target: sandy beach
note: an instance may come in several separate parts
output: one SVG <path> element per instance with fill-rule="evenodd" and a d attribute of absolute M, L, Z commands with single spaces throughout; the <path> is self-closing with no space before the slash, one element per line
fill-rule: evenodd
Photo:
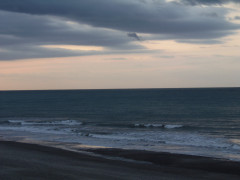
<path fill-rule="evenodd" d="M 59 179 L 240 179 L 240 163 L 236 162 L 193 156 L 164 153 L 157 153 L 142 151 L 114 149 L 100 149 L 92 150 L 94 153 L 117 157 L 123 157 L 128 159 L 132 159 L 149 162 L 147 163 L 130 162 L 119 160 L 113 160 L 60 149 L 32 144 L 21 143 L 9 141 L 0 141 L 0 180 L 31 179 L 52 179 L 50 180 Z"/>

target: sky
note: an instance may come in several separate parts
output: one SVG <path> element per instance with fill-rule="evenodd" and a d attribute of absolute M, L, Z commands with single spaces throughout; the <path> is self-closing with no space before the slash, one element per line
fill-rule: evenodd
<path fill-rule="evenodd" d="M 128 88 L 176 88 L 199 87 L 240 87 L 240 0 L 43 0 L 39 1 L 33 0 L 0 0 L 0 90 L 26 90 L 49 89 L 105 89 Z"/>

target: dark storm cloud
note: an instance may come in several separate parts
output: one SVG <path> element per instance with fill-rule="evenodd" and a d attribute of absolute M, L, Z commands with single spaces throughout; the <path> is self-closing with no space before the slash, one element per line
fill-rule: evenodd
<path fill-rule="evenodd" d="M 112 31 L 100 28 L 94 28 L 87 25 L 83 25 L 72 22 L 67 22 L 55 17 L 38 16 L 34 16 L 26 14 L 0 11 L 0 60 L 7 60 L 28 58 L 61 57 L 71 56 L 92 55 L 104 53 L 110 53 L 109 51 L 113 48 L 121 50 L 123 49 L 134 50 L 143 48 L 139 45 L 133 44 L 126 34 L 122 32 Z M 101 46 L 106 48 L 103 52 L 93 51 L 75 51 L 63 49 L 51 48 L 44 48 L 43 45 L 73 45 L 96 46 Z"/>
<path fill-rule="evenodd" d="M 62 57 L 79 56 L 86 55 L 86 52 L 73 51 L 69 50 L 59 49 L 50 49 L 34 46 L 31 47 L 29 46 L 24 47 L 20 46 L 22 47 L 13 48 L 9 48 L 6 50 L 0 51 L 0 54 L 1 60 L 11 60 L 20 59 L 39 58 L 45 58 L 58 57 Z M 97 54 L 97 52 L 92 52 L 92 54 Z M 90 53 L 88 52 L 87 54 L 89 55 Z"/>
<path fill-rule="evenodd" d="M 138 34 L 141 34 L 141 40 L 155 39 L 171 39 L 193 43 L 197 43 L 201 42 L 206 43 L 218 42 L 219 38 L 226 36 L 234 32 L 239 26 L 226 20 L 225 16 L 227 12 L 224 7 L 220 8 L 209 7 L 203 8 L 196 6 L 191 7 L 177 3 L 168 3 L 162 0 L 84 0 L 0 0 L 0 59 L 13 59 L 18 56 L 22 58 L 43 57 L 55 57 L 87 54 L 87 52 L 79 52 L 55 49 L 48 49 L 41 46 L 44 45 L 78 45 L 101 46 L 105 48 L 104 53 L 110 53 L 119 50 L 120 52 L 131 50 L 136 51 L 143 50 L 141 46 L 137 44 L 136 40 L 140 40 Z M 89 50 L 89 55 L 97 53 Z M 20 46 L 26 47 L 22 50 Z M 190 0 L 187 2 L 196 2 Z"/>
<path fill-rule="evenodd" d="M 39 1 L 33 0 L 26 0 L 22 1 L 16 0 L 0 0 L 0 8 L 3 10 L 19 12 L 42 15 L 52 15 L 59 16 L 83 23 L 89 24 L 96 27 L 101 27 L 108 28 L 130 32 L 143 33 L 156 33 L 154 34 L 163 33 L 170 34 L 175 32 L 182 33 L 207 31 L 230 30 L 237 28 L 237 26 L 221 18 L 216 21 L 197 14 L 195 11 L 200 11 L 200 9 L 190 9 L 190 8 L 172 3 L 167 3 L 163 0 L 155 1 L 148 0 L 144 1 L 130 0 L 102 0 L 100 3 L 99 0 L 43 0 Z M 215 11 L 209 8 L 208 11 Z"/>
<path fill-rule="evenodd" d="M 235 16 L 234 19 L 236 20 L 240 20 L 240 16 Z"/>
<path fill-rule="evenodd" d="M 131 37 L 139 41 L 140 41 L 140 40 L 139 36 L 135 33 L 130 33 L 126 34 L 130 37 Z"/>
<path fill-rule="evenodd" d="M 202 5 L 200 4 L 207 5 L 218 5 L 230 3 L 232 2 L 233 3 L 240 3 L 240 1 L 238 0 L 180 0 L 183 2 L 190 5 Z"/>
<path fill-rule="evenodd" d="M 25 14 L 0 11 L 0 39 L 1 37 L 0 45 L 15 45 L 19 43 L 37 43 L 41 45 L 46 44 L 60 44 L 83 45 L 108 46 L 116 46 L 130 42 L 129 38 L 123 33 L 115 31 L 110 31 L 105 29 L 97 28 L 93 28 L 89 26 L 85 25 L 77 24 L 73 22 L 67 22 L 57 18 L 52 17 L 40 16 L 33 16 Z"/>

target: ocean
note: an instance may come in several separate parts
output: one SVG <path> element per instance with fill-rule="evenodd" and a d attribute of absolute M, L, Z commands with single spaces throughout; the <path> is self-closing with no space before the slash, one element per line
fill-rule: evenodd
<path fill-rule="evenodd" d="M 165 152 L 196 155 L 240 161 L 240 88 L 183 88 L 181 89 L 133 89 L 99 90 L 53 90 L 31 91 L 0 91 L 0 137 L 1 139 L 25 142 L 31 142 L 60 147 L 73 150 L 79 150 L 85 148 L 109 148 L 137 149 L 161 152 Z"/>

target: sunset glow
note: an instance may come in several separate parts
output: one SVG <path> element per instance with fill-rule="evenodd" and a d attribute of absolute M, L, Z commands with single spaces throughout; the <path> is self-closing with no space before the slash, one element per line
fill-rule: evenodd
<path fill-rule="evenodd" d="M 149 0 L 143 1 L 134 0 L 130 1 L 102 1 L 102 5 L 91 6 L 87 0 L 83 7 L 89 9 L 86 14 L 81 14 L 81 2 L 63 0 L 58 4 L 54 1 L 48 1 L 45 5 L 36 1 L 24 4 L 14 0 L 9 4 L 0 2 L 0 18 L 1 22 L 0 39 L 0 90 L 29 89 L 62 89 L 137 88 L 199 87 L 232 87 L 239 86 L 240 68 L 240 55 L 239 51 L 240 43 L 240 4 L 233 0 L 228 3 L 224 1 L 217 1 L 207 2 L 200 0 L 191 1 L 187 0 L 156 1 Z M 71 11 L 70 14 L 61 14 L 60 9 L 66 7 L 65 11 Z M 55 11 L 51 11 L 48 7 L 56 7 Z M 34 10 L 35 5 L 38 9 Z M 69 7 L 65 5 L 69 3 Z"/>

